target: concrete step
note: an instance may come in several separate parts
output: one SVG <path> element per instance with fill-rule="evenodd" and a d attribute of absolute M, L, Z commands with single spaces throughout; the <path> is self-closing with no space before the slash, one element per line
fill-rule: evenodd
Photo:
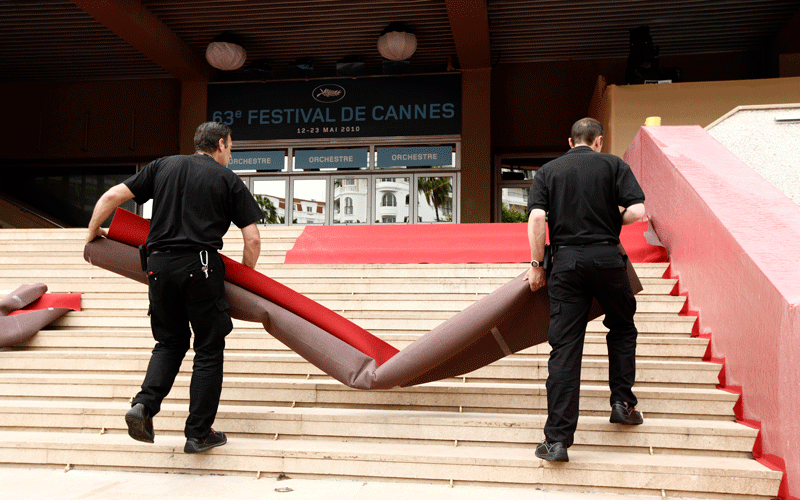
<path fill-rule="evenodd" d="M 150 352 L 154 344 L 149 327 L 142 327 L 137 329 L 115 329 L 112 336 L 104 329 L 75 329 L 43 330 L 25 343 L 13 349 L 14 352 L 23 352 L 28 349 L 34 352 L 46 352 L 50 350 L 70 350 L 123 349 Z M 637 342 L 637 360 L 699 361 L 705 354 L 709 340 L 704 338 L 640 336 Z M 226 339 L 226 353 L 244 352 L 257 353 L 282 353 L 291 352 L 288 348 L 255 324 L 251 324 L 246 328 L 236 328 Z M 586 360 L 594 357 L 607 358 L 607 352 L 604 335 L 589 333 L 585 339 L 584 356 Z M 419 334 L 403 333 L 381 337 L 386 341 L 398 349 L 404 348 L 420 337 Z M 551 348 L 545 343 L 521 351 L 511 357 L 533 355 L 545 356 L 549 354 Z"/>
<path fill-rule="evenodd" d="M 54 377 L 69 377 L 71 373 L 93 373 L 99 376 L 116 373 L 145 373 L 149 360 L 149 353 L 114 350 L 93 350 L 71 351 L 54 350 L 49 352 L 17 351 L 11 356 L 5 356 L 0 351 L 0 373 L 12 371 L 19 373 L 52 373 Z M 328 379 L 329 376 L 293 352 L 279 353 L 253 353 L 227 352 L 225 363 L 226 375 L 262 376 L 268 378 L 301 378 Z M 637 387 L 670 385 L 678 387 L 713 388 L 718 384 L 719 365 L 701 362 L 652 361 L 639 358 L 637 362 Z M 492 383 L 505 382 L 516 383 L 544 382 L 547 376 L 547 354 L 507 357 L 459 378 L 473 382 Z M 582 380 L 591 383 L 605 383 L 608 379 L 608 360 L 585 357 L 582 366 Z M 194 357 L 190 351 L 183 361 L 182 370 L 186 373 L 190 373 Z"/>
<path fill-rule="evenodd" d="M 454 315 L 484 297 L 486 295 L 444 293 L 437 295 L 422 294 L 401 296 L 394 294 L 336 294 L 308 293 L 304 295 L 332 310 L 359 312 L 376 312 L 380 318 L 390 314 L 395 317 L 394 312 L 406 312 L 415 317 L 419 317 L 419 313 L 432 312 L 440 312 L 444 314 L 431 315 L 440 320 L 444 320 Z M 85 314 L 108 314 L 108 310 L 113 310 L 125 315 L 140 315 L 142 310 L 146 311 L 149 303 L 147 297 L 143 295 L 135 299 L 82 297 L 81 306 Z M 656 295 L 647 295 L 637 298 L 637 310 L 639 314 L 646 313 L 676 314 L 680 312 L 685 302 L 685 297 L 676 297 Z"/>
<path fill-rule="evenodd" d="M 86 228 L 50 229 L 38 228 L 32 229 L 4 228 L 0 233 L 0 242 L 4 243 L 12 241 L 30 241 L 43 240 L 47 241 L 57 239 L 77 241 L 82 241 L 86 233 Z"/>
<path fill-rule="evenodd" d="M 36 246 L 37 252 L 29 256 L 45 262 L 47 254 L 57 254 L 64 257 L 78 256 L 82 258 L 85 245 L 84 241 L 72 240 L 34 240 L 30 241 L 22 240 L 4 241 L 0 239 L 0 255 L 14 256 L 29 252 L 32 246 Z M 282 250 L 284 254 L 294 246 L 294 238 L 261 238 L 262 250 L 274 252 Z M 237 254 L 241 256 L 244 247 L 242 238 L 238 240 L 224 240 L 224 248 L 223 253 L 232 255 Z"/>
<path fill-rule="evenodd" d="M 44 229 L 26 229 L 6 228 L 0 235 L 0 243 L 20 242 L 50 241 L 56 239 L 83 243 L 86 232 L 86 228 Z M 280 238 L 294 241 L 301 235 L 304 227 L 277 226 L 259 227 L 262 239 Z M 235 227 L 231 225 L 231 229 L 223 237 L 224 242 L 242 241 L 241 232 Z"/>
<path fill-rule="evenodd" d="M 367 481 L 345 480 L 334 478 L 299 478 L 283 475 L 255 474 L 236 474 L 216 475 L 146 472 L 88 469 L 80 467 L 67 470 L 62 466 L 0 468 L 0 482 L 9 487 L 4 491 L 10 499 L 24 498 L 30 500 L 60 498 L 66 489 L 76 498 L 109 498 L 120 499 L 137 498 L 144 491 L 156 491 L 160 493 L 148 497 L 160 500 L 169 500 L 180 497 L 202 499 L 223 497 L 227 500 L 251 500 L 255 498 L 282 498 L 285 492 L 292 492 L 292 498 L 336 500 L 401 500 L 412 498 L 419 500 L 453 500 L 490 498 L 494 500 L 564 500 L 656 500 L 662 496 L 567 491 L 536 487 L 507 485 L 474 486 L 456 483 L 451 486 L 449 481 L 389 481 L 379 478 Z M 695 497 L 680 496 L 682 500 L 701 500 Z"/>
<path fill-rule="evenodd" d="M 281 278 L 292 279 L 313 277 L 326 278 L 334 277 L 353 280 L 373 278 L 398 281 L 404 276 L 415 276 L 420 279 L 435 280 L 446 280 L 456 278 L 463 278 L 479 280 L 497 280 L 504 282 L 526 271 L 526 263 L 423 264 L 286 264 L 282 263 L 276 264 L 259 263 L 257 269 L 271 276 Z M 82 256 L 84 252 L 58 252 L 39 254 L 36 245 L 20 251 L 40 256 L 39 261 L 42 269 L 56 274 L 62 264 L 52 259 L 67 256 Z M 668 265 L 660 263 L 635 263 L 634 267 L 640 280 L 661 279 Z M 15 267 L 0 262 L 0 270 L 11 271 Z M 84 261 L 79 264 L 83 267 L 96 267 Z M 110 274 L 120 279 L 125 279 L 117 275 Z M 313 270 L 317 270 L 316 274 L 309 274 Z"/>
<path fill-rule="evenodd" d="M 389 264 L 293 265 L 280 265 L 258 265 L 258 270 L 277 280 L 287 277 L 315 279 L 321 275 L 342 278 L 359 278 L 363 277 L 390 278 L 399 280 L 420 277 L 431 279 L 451 279 L 456 278 L 479 279 L 495 279 L 499 277 L 506 281 L 524 272 L 526 268 L 523 264 Z M 6 266 L 2 270 L 2 274 L 6 279 L 19 278 L 30 280 L 36 278 L 59 277 L 81 281 L 101 276 L 120 278 L 118 275 L 84 262 L 73 267 L 61 268 L 50 259 L 49 264 L 52 268 L 36 268 L 24 269 L 14 265 Z M 666 269 L 666 264 L 636 264 L 635 268 L 640 278 L 660 278 Z"/>
<path fill-rule="evenodd" d="M 274 440 L 281 439 L 336 439 L 356 442 L 432 444 L 459 446 L 500 446 L 512 448 L 529 448 L 541 440 L 546 413 L 503 414 L 426 411 L 392 411 L 353 409 L 223 405 L 219 409 L 215 423 L 218 429 L 243 437 Z M 627 427 L 609 423 L 607 415 L 582 417 L 579 421 L 574 444 L 570 450 L 604 451 L 611 447 L 619 451 L 653 454 L 708 455 L 745 458 L 750 458 L 758 430 L 731 421 L 693 420 L 648 418 L 644 425 Z M 68 401 L 30 401 L 8 399 L 0 401 L 0 431 L 44 431 L 56 429 L 71 432 L 104 432 L 126 434 L 127 428 L 123 417 L 130 405 L 124 402 Z M 153 419 L 157 436 L 182 436 L 187 412 L 186 407 L 179 404 L 163 404 L 161 412 Z"/>
<path fill-rule="evenodd" d="M 362 311 L 446 311 L 455 314 L 488 294 L 443 292 L 439 294 L 409 294 L 383 293 L 377 292 L 340 294 L 342 293 L 310 292 L 303 295 L 333 310 Z M 135 299 L 82 297 L 81 308 L 87 311 L 114 309 L 122 311 L 129 310 L 137 311 L 146 310 L 149 303 L 147 296 L 143 295 Z M 637 313 L 654 313 L 675 314 L 679 313 L 687 298 L 658 295 L 644 295 L 637 298 Z"/>
<path fill-rule="evenodd" d="M 388 444 L 378 447 L 371 443 L 336 440 L 252 439 L 231 434 L 228 444 L 197 456 L 182 453 L 184 439 L 179 436 L 164 436 L 155 444 L 138 443 L 123 434 L 110 433 L 24 432 L 2 431 L 0 435 L 0 463 L 18 466 L 47 465 L 165 471 L 177 470 L 197 473 L 284 474 L 293 477 L 314 477 L 453 482 L 453 484 L 506 485 L 590 491 L 621 492 L 636 494 L 683 496 L 702 494 L 706 498 L 742 499 L 773 498 L 778 491 L 781 475 L 752 460 L 729 457 L 716 457 L 712 462 L 705 457 L 617 452 L 573 451 L 569 463 L 551 464 L 535 458 L 532 449 L 482 446 L 458 446 L 411 444 Z"/>
<path fill-rule="evenodd" d="M 422 294 L 432 297 L 442 294 L 473 294 L 476 300 L 490 293 L 509 281 L 505 278 L 476 280 L 470 281 L 465 278 L 446 281 L 438 279 L 429 280 L 422 278 L 416 278 L 412 281 L 387 278 L 352 278 L 320 277 L 311 284 L 307 278 L 281 278 L 281 283 L 302 294 L 362 294 L 389 294 L 393 297 L 402 297 L 409 294 L 416 296 Z M 128 298 L 147 298 L 147 289 L 146 285 L 111 275 L 107 278 L 99 278 L 79 281 L 53 277 L 47 280 L 48 291 L 55 293 L 75 292 L 78 286 L 86 299 L 93 298 L 109 299 L 122 298 L 120 294 L 128 293 L 136 295 Z M 644 289 L 637 295 L 637 299 L 647 295 L 669 295 L 677 280 L 666 280 L 659 278 L 641 278 Z M 9 280 L 0 273 L 0 290 L 13 291 L 21 283 L 17 280 Z"/>
<path fill-rule="evenodd" d="M 359 326 L 378 337 L 385 338 L 396 335 L 407 334 L 421 335 L 427 333 L 444 322 L 448 318 L 434 319 L 390 318 L 363 318 L 361 312 L 341 311 L 335 311 Z M 50 328 L 55 329 L 99 329 L 112 330 L 134 328 L 146 329 L 149 325 L 149 319 L 142 310 L 141 315 L 129 316 L 120 315 L 115 317 L 88 315 L 68 314 L 51 323 Z M 690 336 L 695 318 L 690 322 L 673 321 L 669 322 L 659 321 L 650 321 L 636 317 L 636 324 L 639 331 L 639 338 L 644 338 L 650 336 L 659 337 Z M 604 335 L 609 331 L 598 321 L 589 323 L 586 334 L 600 334 Z M 234 329 L 249 329 L 258 328 L 252 323 L 237 320 L 233 320 Z"/>
<path fill-rule="evenodd" d="M 513 413 L 546 409 L 546 391 L 543 383 L 483 383 L 446 380 L 412 387 L 378 391 L 366 391 L 351 389 L 335 381 L 326 379 L 297 379 L 226 375 L 221 398 L 224 404 L 383 409 L 465 411 Z M 50 373 L 37 374 L 10 372 L 0 374 L 0 398 L 85 399 L 99 401 L 128 400 L 138 392 L 144 374 L 107 374 L 101 377 L 91 374 L 70 374 L 57 379 Z M 739 395 L 715 389 L 636 386 L 635 390 L 641 411 L 651 417 L 666 418 L 731 419 L 734 405 Z M 581 415 L 606 415 L 609 407 L 609 391 L 606 384 L 585 384 L 581 388 Z M 169 398 L 170 402 L 188 402 L 189 374 L 179 374 Z"/>
<path fill-rule="evenodd" d="M 406 333 L 426 333 L 445 321 L 446 317 L 432 318 L 399 317 L 394 313 L 391 318 L 379 317 L 370 312 L 348 311 L 336 310 L 336 311 L 371 333 L 382 338 L 391 335 Z M 662 336 L 691 335 L 694 324 L 697 318 L 693 317 L 680 317 L 676 316 L 666 318 L 649 316 L 637 313 L 635 321 L 640 337 L 651 336 Z M 77 320 L 73 323 L 69 323 L 70 319 L 65 316 L 59 322 L 52 324 L 59 327 L 63 325 L 70 327 L 90 326 L 99 322 L 90 320 Z M 606 334 L 609 330 L 603 325 L 601 320 L 594 320 L 587 325 L 587 334 Z M 114 326 L 142 326 L 131 319 L 113 321 Z M 234 322 L 235 327 L 246 327 L 245 322 L 239 323 Z M 105 319 L 102 324 L 106 323 Z"/>
<path fill-rule="evenodd" d="M 547 464 L 533 457 L 533 447 L 541 438 L 546 409 L 545 376 L 549 345 L 534 346 L 460 378 L 386 391 L 357 391 L 335 382 L 271 337 L 259 324 L 238 321 L 227 339 L 226 372 L 222 400 L 215 427 L 229 433 L 231 443 L 198 457 L 182 454 L 182 431 L 187 409 L 191 351 L 156 423 L 156 445 L 146 445 L 127 438 L 123 415 L 141 383 L 153 341 L 149 327 L 146 286 L 83 262 L 83 230 L 0 230 L 0 290 L 13 290 L 23 283 L 45 282 L 51 292 L 82 292 L 82 311 L 68 314 L 21 346 L 0 350 L 0 463 L 10 466 L 77 467 L 211 474 L 287 473 L 294 476 L 455 483 L 699 498 L 773 498 L 781 476 L 750 459 L 757 431 L 732 422 L 737 395 L 716 389 L 720 365 L 701 362 L 709 340 L 690 337 L 697 318 L 679 315 L 687 300 L 671 295 L 678 280 L 663 278 L 668 264 L 634 264 L 644 288 L 638 297 L 637 395 L 646 423 L 632 429 L 608 423 L 607 360 L 602 317 L 588 324 L 582 373 L 581 417 L 568 464 Z M 526 264 L 284 265 L 284 256 L 304 228 L 264 228 L 259 271 L 338 312 L 400 349 L 526 270 Z M 226 235 L 223 253 L 239 261 L 244 243 L 235 227 Z"/>
<path fill-rule="evenodd" d="M 85 267 L 87 264 L 83 256 L 83 251 L 66 254 L 64 253 L 40 254 L 32 255 L 28 253 L 30 249 L 17 252 L 0 252 L 0 259 L 2 259 L 4 266 L 27 270 L 46 269 L 53 264 L 53 259 L 57 259 L 59 263 L 59 269 L 79 269 Z M 283 249 L 262 248 L 259 258 L 259 262 L 263 264 L 279 264 L 284 262 L 286 251 Z M 240 253 L 225 254 L 236 261 L 241 261 L 241 251 Z"/>
<path fill-rule="evenodd" d="M 330 308 L 336 312 L 377 336 L 406 332 L 413 333 L 423 333 L 428 332 L 456 314 L 459 311 L 444 311 L 392 310 L 392 303 L 385 303 L 384 310 L 356 310 L 341 308 Z M 149 328 L 146 301 L 141 301 L 137 309 L 116 309 L 110 310 L 86 308 L 66 315 L 51 323 L 50 328 L 54 329 L 67 328 L 104 328 L 108 329 L 129 328 Z M 680 315 L 658 312 L 636 312 L 635 321 L 641 335 L 675 335 L 679 334 L 690 335 L 697 317 Z M 603 325 L 601 317 L 588 323 L 587 333 L 607 333 L 608 329 Z M 253 328 L 254 324 L 234 319 L 234 328 Z"/>

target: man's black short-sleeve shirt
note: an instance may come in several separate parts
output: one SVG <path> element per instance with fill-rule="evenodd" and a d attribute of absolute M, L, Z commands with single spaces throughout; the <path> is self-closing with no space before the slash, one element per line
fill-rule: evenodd
<path fill-rule="evenodd" d="M 549 238 L 552 245 L 579 245 L 601 243 L 618 244 L 622 223 L 618 206 L 626 207 L 644 202 L 645 196 L 629 166 L 617 156 L 596 152 L 587 146 L 578 146 L 570 150 L 561 157 L 547 163 L 539 169 L 533 180 L 528 200 L 528 213 L 536 207 L 548 213 Z"/>
<path fill-rule="evenodd" d="M 146 245 L 152 250 L 170 250 L 223 249 L 223 235 L 229 230 L 231 222 L 241 229 L 263 218 L 263 213 L 254 198 L 238 175 L 224 167 L 206 154 L 166 156 L 150 163 L 141 171 L 123 182 L 134 195 L 134 201 L 141 204 L 153 198 L 152 218 Z"/>

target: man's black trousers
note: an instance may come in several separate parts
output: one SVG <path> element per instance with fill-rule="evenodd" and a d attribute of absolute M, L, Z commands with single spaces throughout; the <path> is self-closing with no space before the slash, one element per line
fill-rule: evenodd
<path fill-rule="evenodd" d="M 596 298 L 605 312 L 604 325 L 610 330 L 606 337 L 609 362 L 609 384 L 611 391 L 610 403 L 620 401 L 636 406 L 637 400 L 632 391 L 635 380 L 635 358 L 637 331 L 633 320 L 636 306 L 626 269 L 626 259 L 617 247 L 609 245 L 584 246 L 562 246 L 555 252 L 552 270 L 547 282 L 549 290 L 551 313 L 547 339 L 551 347 L 547 382 L 548 418 L 543 431 L 549 442 L 561 442 L 567 447 L 572 445 L 578 420 L 582 355 L 587 322 L 592 299 Z"/>
<path fill-rule="evenodd" d="M 190 323 L 194 336 L 193 348 L 195 354 L 191 380 L 189 414 L 185 427 L 185 436 L 202 439 L 208 435 L 216 416 L 222 387 L 225 337 L 233 328 L 225 298 L 224 283 L 225 268 L 220 256 L 216 252 L 208 251 L 208 278 L 203 271 L 199 251 L 175 252 L 153 252 L 148 259 L 148 275 L 151 325 L 153 336 L 157 343 L 153 350 L 141 391 L 133 400 L 133 404 L 141 403 L 154 415 L 160 411 L 162 401 L 170 391 L 183 359 L 190 345 Z"/>

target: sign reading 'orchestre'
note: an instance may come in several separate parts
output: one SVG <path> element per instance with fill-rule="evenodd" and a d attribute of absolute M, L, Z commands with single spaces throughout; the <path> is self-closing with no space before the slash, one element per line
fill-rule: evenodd
<path fill-rule="evenodd" d="M 285 151 L 241 151 L 233 150 L 232 157 L 228 165 L 228 169 L 235 170 L 277 171 L 284 169 Z"/>
<path fill-rule="evenodd" d="M 232 128 L 234 140 L 271 140 L 319 138 L 440 135 L 457 135 L 461 133 L 461 74 L 441 74 L 437 75 L 418 75 L 348 79 L 300 80 L 263 82 L 213 83 L 208 86 L 208 119 L 225 123 Z"/>
<path fill-rule="evenodd" d="M 295 150 L 294 168 L 298 170 L 314 170 L 327 168 L 346 169 L 358 169 L 367 168 L 368 160 L 368 149 L 336 149 L 332 150 Z"/>
<path fill-rule="evenodd" d="M 440 146 L 438 147 L 419 147 L 397 148 L 386 148 L 378 149 L 377 163 L 379 168 L 384 168 L 402 166 L 452 166 L 452 150 L 450 146 Z"/>

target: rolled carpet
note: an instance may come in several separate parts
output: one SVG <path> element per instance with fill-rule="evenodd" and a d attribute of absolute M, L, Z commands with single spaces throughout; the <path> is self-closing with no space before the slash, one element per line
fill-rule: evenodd
<path fill-rule="evenodd" d="M 27 341 L 42 329 L 71 310 L 80 310 L 80 294 L 47 294 L 47 286 L 42 283 L 21 286 L 0 300 L 0 348 L 19 344 Z"/>
<path fill-rule="evenodd" d="M 546 341 L 546 333 L 549 320 L 549 301 L 546 288 L 531 293 L 523 273 L 482 299 L 469 306 L 400 351 L 332 311 L 258 272 L 226 257 L 226 293 L 232 318 L 261 323 L 268 332 L 308 361 L 343 384 L 359 389 L 388 389 L 393 387 L 415 385 L 467 373 L 520 350 Z M 108 238 L 99 238 L 85 246 L 84 257 L 88 262 L 146 284 L 146 274 L 141 269 L 137 247 L 145 241 L 149 222 L 119 209 L 113 219 Z M 628 271 L 634 291 L 639 292 L 642 286 L 629 262 Z M 595 318 L 603 313 L 595 301 L 590 318 Z"/>

